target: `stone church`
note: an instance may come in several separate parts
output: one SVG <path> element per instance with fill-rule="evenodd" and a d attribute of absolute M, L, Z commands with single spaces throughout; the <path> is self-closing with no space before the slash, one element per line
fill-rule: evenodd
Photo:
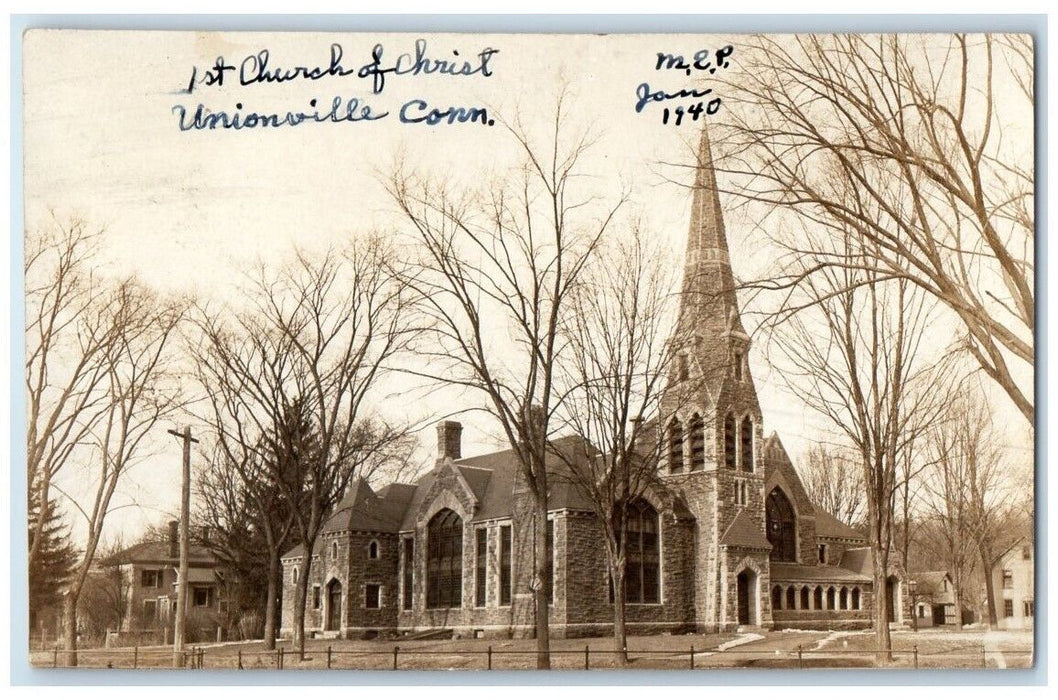
<path fill-rule="evenodd" d="M 742 325 L 708 136 L 703 129 L 694 184 L 677 339 L 681 348 L 663 402 L 663 456 L 658 465 L 659 484 L 637 501 L 629 524 L 626 605 L 629 633 L 730 631 L 739 628 L 852 628 L 869 626 L 874 595 L 870 551 L 863 536 L 812 504 L 777 434 L 766 436 L 748 357 L 751 340 Z M 354 638 L 450 630 L 459 636 L 516 637 L 531 635 L 535 609 L 532 591 L 532 514 L 513 451 L 463 457 L 459 422 L 440 423 L 435 468 L 412 484 L 393 483 L 375 491 L 363 480 L 354 484 L 326 525 L 305 573 L 300 546 L 283 557 L 283 634 L 292 634 L 294 587 L 302 575 L 310 577 L 305 626 L 310 633 Z M 613 596 L 598 527 L 588 502 L 571 486 L 552 479 L 547 526 L 551 633 L 558 638 L 612 633 Z M 886 591 L 899 622 L 904 606 L 899 581 L 893 578 Z"/>

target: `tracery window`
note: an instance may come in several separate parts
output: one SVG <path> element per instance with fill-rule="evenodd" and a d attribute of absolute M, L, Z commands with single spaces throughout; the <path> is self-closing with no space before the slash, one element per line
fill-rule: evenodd
<path fill-rule="evenodd" d="M 767 538 L 772 547 L 770 557 L 771 561 L 790 562 L 796 561 L 796 520 L 792 506 L 786 496 L 780 488 L 776 486 L 769 495 L 766 504 Z"/>
<path fill-rule="evenodd" d="M 660 541 L 658 535 L 659 520 L 657 511 L 645 500 L 639 499 L 628 505 L 626 526 L 627 536 L 625 580 L 626 603 L 660 603 Z"/>
<path fill-rule="evenodd" d="M 462 603 L 462 546 L 463 526 L 462 519 L 451 509 L 443 509 L 433 516 L 428 524 L 427 543 L 427 606 L 431 608 L 459 608 Z"/>

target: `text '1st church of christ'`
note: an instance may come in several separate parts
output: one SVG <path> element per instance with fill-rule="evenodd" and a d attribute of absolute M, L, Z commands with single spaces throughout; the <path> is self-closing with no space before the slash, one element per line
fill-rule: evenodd
<path fill-rule="evenodd" d="M 874 595 L 870 552 L 862 535 L 812 504 L 777 434 L 764 438 L 762 416 L 748 360 L 750 341 L 741 321 L 709 139 L 703 129 L 695 177 L 677 338 L 682 345 L 663 402 L 663 442 L 657 484 L 634 504 L 628 526 L 626 592 L 628 633 L 731 631 L 738 628 L 850 628 L 870 626 Z M 354 483 L 324 529 L 307 565 L 300 546 L 283 556 L 283 635 L 293 633 L 295 587 L 301 576 L 309 576 L 305 630 L 310 634 L 355 638 L 446 630 L 461 636 L 521 637 L 533 634 L 534 608 L 531 538 L 533 510 L 513 451 L 463 457 L 460 423 L 448 420 L 439 425 L 436 467 L 412 484 L 393 483 L 375 491 L 364 480 Z M 547 522 L 551 634 L 560 638 L 611 634 L 614 604 L 601 533 L 588 502 L 573 485 L 552 481 Z M 896 622 L 903 618 L 902 583 L 893 575 L 886 588 Z M 556 450 L 579 437 L 555 440 Z"/>

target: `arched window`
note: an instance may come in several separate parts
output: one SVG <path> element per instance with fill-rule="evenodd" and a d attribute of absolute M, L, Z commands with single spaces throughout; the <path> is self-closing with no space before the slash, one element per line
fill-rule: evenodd
<path fill-rule="evenodd" d="M 368 548 L 368 559 L 379 559 L 379 546 L 378 542 L 373 540 L 369 543 Z"/>
<path fill-rule="evenodd" d="M 463 524 L 461 518 L 451 509 L 443 509 L 433 516 L 428 524 L 427 543 L 427 606 L 433 608 L 459 608 L 462 603 L 462 550 Z"/>
<path fill-rule="evenodd" d="M 786 496 L 780 488 L 776 486 L 767 498 L 766 506 L 767 538 L 772 547 L 770 557 L 771 561 L 788 562 L 796 562 L 796 526 L 793 508 Z"/>
<path fill-rule="evenodd" d="M 847 587 L 842 587 L 840 591 L 839 598 L 839 608 L 843 610 L 849 610 L 848 591 Z"/>
<path fill-rule="evenodd" d="M 772 606 L 773 610 L 782 610 L 782 587 L 777 585 L 772 588 Z"/>
<path fill-rule="evenodd" d="M 704 468 L 705 447 L 704 428 L 704 424 L 700 415 L 696 413 L 691 416 L 688 428 L 690 436 L 690 471 L 700 470 Z"/>
<path fill-rule="evenodd" d="M 786 608 L 791 610 L 796 609 L 796 591 L 793 586 L 789 586 L 786 591 Z"/>
<path fill-rule="evenodd" d="M 339 549 L 337 541 L 333 541 L 331 547 L 331 560 L 338 560 L 338 553 Z"/>
<path fill-rule="evenodd" d="M 677 473 L 683 471 L 683 433 L 681 424 L 677 417 L 673 417 L 669 424 L 668 433 L 668 449 L 669 469 L 670 473 Z"/>
<path fill-rule="evenodd" d="M 835 600 L 835 588 L 831 587 L 827 589 L 827 608 L 831 610 L 836 609 Z"/>
<path fill-rule="evenodd" d="M 753 420 L 748 416 L 743 419 L 741 426 L 741 470 L 748 472 L 753 472 Z"/>
<path fill-rule="evenodd" d="M 823 592 L 822 587 L 816 586 L 814 590 L 814 609 L 819 610 L 823 609 Z"/>
<path fill-rule="evenodd" d="M 800 591 L 800 606 L 802 610 L 806 610 L 810 609 L 810 592 L 808 586 L 803 586 Z"/>
<path fill-rule="evenodd" d="M 625 589 L 626 587 L 626 603 L 660 603 L 660 541 L 658 535 L 659 520 L 657 511 L 644 499 L 638 499 L 627 506 L 627 535 Z"/>
<path fill-rule="evenodd" d="M 861 593 L 859 587 L 854 587 L 852 590 L 852 609 L 857 610 L 861 610 Z"/>
<path fill-rule="evenodd" d="M 292 583 L 297 584 L 299 580 L 299 567 L 295 566 L 292 571 Z"/>
<path fill-rule="evenodd" d="M 736 469 L 736 420 L 733 414 L 729 414 L 725 417 L 724 426 L 724 460 L 725 466 L 729 469 Z"/>

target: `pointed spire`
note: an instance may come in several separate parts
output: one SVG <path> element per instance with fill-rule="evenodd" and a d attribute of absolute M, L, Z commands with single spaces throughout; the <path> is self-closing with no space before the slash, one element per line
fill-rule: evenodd
<path fill-rule="evenodd" d="M 703 125 L 697 158 L 693 188 L 692 207 L 687 244 L 681 314 L 681 328 L 690 333 L 745 332 L 740 319 L 723 216 L 707 127 Z"/>

